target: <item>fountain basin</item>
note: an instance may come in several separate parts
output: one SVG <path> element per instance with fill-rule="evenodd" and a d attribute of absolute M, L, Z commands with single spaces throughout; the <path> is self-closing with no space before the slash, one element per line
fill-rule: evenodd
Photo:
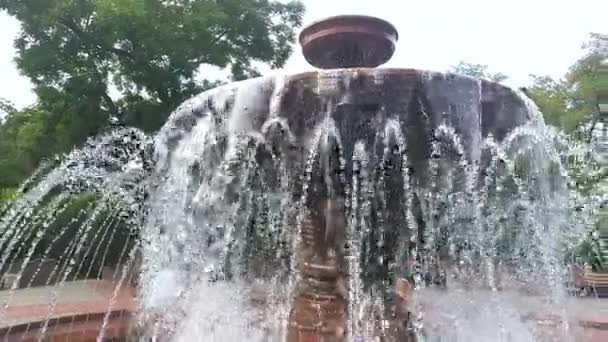
<path fill-rule="evenodd" d="M 73 341 L 90 342 L 97 341 L 99 336 L 103 336 L 102 341 L 126 341 L 132 328 L 131 312 L 119 311 L 114 311 L 108 314 L 104 313 L 94 313 L 56 318 L 47 321 L 34 322 L 13 326 L 9 328 L 0 329 L 0 336 L 4 337 L 3 341 L 10 342 L 31 342 L 38 341 L 41 334 L 42 327 L 47 323 L 48 327 L 43 335 L 45 341 Z"/>
<path fill-rule="evenodd" d="M 126 338 L 129 331 L 133 315 L 137 308 L 137 304 L 133 288 L 124 288 L 115 291 L 116 284 L 105 280 L 70 281 L 59 285 L 43 287 L 32 287 L 16 290 L 11 294 L 9 290 L 0 291 L 0 300 L 5 300 L 9 295 L 12 302 L 6 310 L 0 323 L 0 337 L 7 341 L 36 341 L 44 329 L 45 341 L 63 341 L 67 340 L 90 341 L 95 341 L 98 335 L 108 339 L 115 338 Z M 53 295 L 57 296 L 55 305 L 49 304 Z"/>
<path fill-rule="evenodd" d="M 255 132 L 271 136 L 273 130 L 288 130 L 293 143 L 301 147 L 306 146 L 314 132 L 328 118 L 333 121 L 342 141 L 345 156 L 351 156 L 355 142 L 362 141 L 371 147 L 373 141 L 378 138 L 377 130 L 385 127 L 392 119 L 399 127 L 399 134 L 403 137 L 408 148 L 407 155 L 409 161 L 429 160 L 431 152 L 431 143 L 435 138 L 436 129 L 442 125 L 452 127 L 460 138 L 467 161 L 479 160 L 482 139 L 491 135 L 499 141 L 515 128 L 528 122 L 531 118 L 526 103 L 516 92 L 509 88 L 493 82 L 455 75 L 412 69 L 378 69 L 358 68 L 308 72 L 287 76 L 258 78 L 218 88 L 193 99 L 182 106 L 163 129 L 171 139 L 185 129 L 189 130 L 200 115 L 221 115 L 228 119 L 218 127 L 226 137 Z"/>
<path fill-rule="evenodd" d="M 193 225 L 184 235 L 207 241 L 215 238 L 216 226 L 224 227 L 226 217 L 239 224 L 229 223 L 230 241 L 238 241 L 235 251 L 227 254 L 237 256 L 239 260 L 214 259 L 212 266 L 235 264 L 244 265 L 238 269 L 248 277 L 279 277 L 292 266 L 303 274 L 302 291 L 293 301 L 305 309 L 291 308 L 292 317 L 300 331 L 314 331 L 314 323 L 306 318 L 317 314 L 306 311 L 308 298 L 317 293 L 330 294 L 336 301 L 316 303 L 324 310 L 338 317 L 346 317 L 347 305 L 341 304 L 344 312 L 335 314 L 337 303 L 348 302 L 348 296 L 334 280 L 343 276 L 352 281 L 353 272 L 359 272 L 366 291 L 375 286 L 391 286 L 396 270 L 407 268 L 402 261 L 396 266 L 400 248 L 405 249 L 417 233 L 408 228 L 413 217 L 406 217 L 405 203 L 419 203 L 414 187 L 424 188 L 430 177 L 428 164 L 437 157 L 433 150 L 434 143 L 442 139 L 447 147 L 440 159 L 457 165 L 478 163 L 482 155 L 482 141 L 491 136 L 499 142 L 516 128 L 534 119 L 525 100 L 512 90 L 499 84 L 462 76 L 411 69 L 381 69 L 358 68 L 317 71 L 285 76 L 264 77 L 227 85 L 208 91 L 183 104 L 170 118 L 158 137 L 159 173 L 177 171 L 175 181 L 185 185 L 179 190 L 159 187 L 161 195 L 170 192 L 184 194 Z M 358 239 L 367 245 L 382 239 L 385 244 L 361 252 L 360 271 L 350 271 L 345 249 L 351 250 L 353 241 Z M 185 257 L 179 254 L 172 258 L 156 253 L 150 256 L 156 266 L 172 265 L 173 260 L 196 260 L 197 256 Z M 289 265 L 278 256 L 283 248 L 290 249 L 299 233 L 302 240 Z M 353 214 L 358 222 L 365 221 L 370 230 L 360 237 L 352 237 L 352 221 Z M 160 249 L 165 241 L 179 241 L 179 236 L 171 237 L 172 224 L 170 219 L 158 241 Z M 346 211 L 344 202 L 359 200 L 358 211 L 369 205 L 370 213 Z M 158 217 L 170 216 L 180 208 L 170 209 L 159 199 Z M 299 214 L 310 214 L 314 227 L 303 225 L 298 232 Z M 274 216 L 284 218 L 271 225 L 260 224 L 256 220 Z M 346 318 L 335 324 L 338 330 L 347 331 Z M 210 269 L 200 265 L 188 266 L 179 264 L 171 267 Z M 368 184 L 369 189 L 353 188 L 356 181 Z M 329 265 L 324 255 L 336 256 L 337 261 Z M 318 267 L 306 267 L 315 264 L 315 258 L 321 261 Z M 415 212 L 415 220 L 422 220 L 422 214 Z M 185 160 L 179 151 L 189 151 Z M 183 182 L 183 173 L 192 177 Z"/>

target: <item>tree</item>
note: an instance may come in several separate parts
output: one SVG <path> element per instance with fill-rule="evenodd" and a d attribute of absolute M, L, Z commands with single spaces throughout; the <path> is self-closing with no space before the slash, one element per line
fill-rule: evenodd
<path fill-rule="evenodd" d="M 591 34 L 590 42 L 584 43 L 585 55 L 573 64 L 563 79 L 555 80 L 549 76 L 538 76 L 532 75 L 532 84 L 528 89 L 528 95 L 533 99 L 545 116 L 546 122 L 559 128 L 567 133 L 578 133 L 580 138 L 590 139 L 591 131 L 595 125 L 593 121 L 596 116 L 597 106 L 594 87 L 596 76 L 594 72 L 594 67 L 597 63 L 608 55 L 605 46 L 608 46 L 608 36 L 599 34 Z"/>
<path fill-rule="evenodd" d="M 34 106 L 20 111 L 15 111 L 8 114 L 5 121 L 0 127 L 0 188 L 15 188 L 26 177 L 33 172 L 41 159 L 55 149 L 60 148 L 57 144 L 60 137 L 55 134 L 55 129 L 53 121 L 56 117 L 45 111 L 38 106 Z"/>
<path fill-rule="evenodd" d="M 15 112 L 16 110 L 12 102 L 4 98 L 0 97 L 0 125 L 3 121 L 3 118 L 7 115 Z"/>
<path fill-rule="evenodd" d="M 35 83 L 37 94 L 45 101 L 50 92 L 54 98 L 59 91 L 67 102 L 77 101 L 90 103 L 89 111 L 102 111 L 104 115 L 124 116 L 125 122 L 153 130 L 160 126 L 169 112 L 187 98 L 202 90 L 204 83 L 196 80 L 196 74 L 202 63 L 230 69 L 235 79 L 247 77 L 253 71 L 252 62 L 257 61 L 276 67 L 282 66 L 290 54 L 295 30 L 301 23 L 303 7 L 297 0 L 286 3 L 264 0 L 177 0 L 173 1 L 153 0 L 61 0 L 47 1 L 23 0 L 0 0 L 0 7 L 21 21 L 23 29 L 15 44 L 18 50 L 17 67 Z M 114 86 L 122 94 L 117 101 L 109 95 L 110 86 Z"/>
<path fill-rule="evenodd" d="M 170 114 L 180 103 L 215 83 L 198 74 L 202 65 L 210 65 L 229 70 L 234 80 L 257 74 L 254 64 L 266 64 L 274 68 L 281 67 L 290 55 L 295 37 L 294 30 L 301 25 L 304 8 L 300 1 L 250 0 L 0 0 L 0 8 L 19 19 L 23 28 L 15 41 L 17 67 L 33 82 L 38 99 L 37 105 L 9 116 L 0 133 L 0 139 L 18 139 L 8 143 L 14 150 L 6 146 L 0 148 L 0 163 L 17 166 L 14 173 L 24 172 L 20 177 L 14 176 L 10 179 L 22 179 L 37 165 L 41 158 L 67 151 L 101 130 L 113 116 L 124 124 L 138 127 L 150 132 L 159 128 Z M 22 139 L 16 131 L 21 131 L 28 137 Z M 3 177 L 2 183 L 15 183 Z M 22 151 L 30 151 L 23 157 L 19 156 Z"/>
<path fill-rule="evenodd" d="M 571 92 L 568 86 L 564 82 L 555 80 L 549 76 L 541 76 L 531 75 L 532 84 L 526 90 L 527 95 L 535 102 L 543 114 L 546 123 L 563 130 L 568 133 L 572 133 L 579 125 L 582 120 L 580 117 L 574 117 L 568 110 L 568 105 L 571 96 Z"/>
<path fill-rule="evenodd" d="M 461 61 L 455 66 L 451 66 L 450 72 L 461 75 L 490 80 L 496 82 L 502 82 L 508 78 L 505 74 L 499 73 L 489 73 L 487 65 L 470 63 L 465 61 Z"/>
<path fill-rule="evenodd" d="M 548 76 L 532 76 L 532 86 L 527 89 L 527 93 L 534 101 L 543 113 L 546 123 L 554 126 L 566 133 L 575 141 L 569 143 L 574 144 L 582 142 L 587 145 L 591 140 L 598 116 L 595 89 L 597 78 L 594 68 L 599 62 L 608 56 L 608 36 L 599 34 L 591 34 L 591 40 L 584 45 L 585 55 L 574 63 L 563 79 L 555 80 Z M 584 198 L 595 197 L 597 202 L 608 189 L 608 165 L 601 158 L 597 158 L 597 151 L 580 149 L 588 152 L 584 155 L 578 156 L 576 147 L 568 152 L 574 151 L 574 155 L 565 161 L 575 190 Z M 606 266 L 602 257 L 602 248 L 596 235 L 600 233 L 600 227 L 608 223 L 605 209 L 601 209 L 596 218 L 595 226 L 591 227 L 577 246 L 574 253 L 585 262 L 597 269 L 601 269 Z"/>

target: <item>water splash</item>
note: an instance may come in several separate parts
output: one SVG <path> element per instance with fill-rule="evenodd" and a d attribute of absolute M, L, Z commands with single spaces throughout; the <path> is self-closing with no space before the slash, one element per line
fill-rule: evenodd
<path fill-rule="evenodd" d="M 114 265 L 113 290 L 98 339 L 102 339 L 122 288 L 130 286 L 131 268 L 138 269 L 139 317 L 142 336 L 188 341 L 202 335 L 215 339 L 282 340 L 294 323 L 289 321 L 294 297 L 313 284 L 327 296 L 347 299 L 343 334 L 352 340 L 383 335 L 451 338 L 456 341 L 512 340 L 531 341 L 539 339 L 535 327 L 523 319 L 529 313 L 507 299 L 543 285 L 551 290 L 535 295 L 540 309 L 562 315 L 564 337 L 568 335 L 566 290 L 564 286 L 564 246 L 585 231 L 599 206 L 571 192 L 566 164 L 572 160 L 583 163 L 589 153 L 547 129 L 538 110 L 526 99 L 496 85 L 435 73 L 413 74 L 394 81 L 377 73 L 326 71 L 309 78 L 266 77 L 228 85 L 204 93 L 182 104 L 154 138 L 153 155 L 149 139 L 136 130 L 119 129 L 91 142 L 27 181 L 18 200 L 0 210 L 0 272 L 15 271 L 17 275 L 10 291 L 16 292 L 32 256 L 48 259 L 63 245 L 46 285 L 52 285 L 40 337 L 47 333 L 61 287 L 71 280 L 98 278 L 104 265 Z M 329 268 L 340 281 L 315 281 L 302 272 L 302 260 L 311 256 L 301 247 L 312 241 L 325 249 L 324 259 L 338 260 Z M 404 310 L 394 295 L 395 283 L 406 278 L 415 288 L 407 308 L 416 314 L 409 326 L 394 317 Z M 51 228 L 80 199 L 81 203 L 60 230 Z M 10 295 L 4 298 L 0 316 L 5 315 L 13 302 Z M 342 333 L 341 322 L 333 322 L 327 330 Z M 474 311 L 477 306 L 485 306 L 491 318 Z M 307 225 L 312 217 L 316 221 L 312 230 Z"/>

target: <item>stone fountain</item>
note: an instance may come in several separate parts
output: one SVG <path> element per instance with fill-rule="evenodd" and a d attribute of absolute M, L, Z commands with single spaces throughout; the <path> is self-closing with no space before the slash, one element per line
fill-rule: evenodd
<path fill-rule="evenodd" d="M 462 76 L 409 69 L 375 69 L 392 57 L 399 34 L 391 24 L 380 19 L 363 16 L 338 16 L 314 23 L 302 30 L 300 41 L 305 58 L 321 70 L 286 76 L 266 77 L 229 85 L 199 95 L 176 111 L 157 137 L 158 173 L 164 175 L 151 197 L 152 218 L 148 222 L 149 252 L 144 275 L 168 273 L 180 280 L 173 285 L 198 282 L 195 268 L 215 279 L 272 279 L 281 285 L 271 285 L 275 299 L 285 295 L 279 302 L 292 304 L 269 321 L 287 322 L 287 341 L 343 341 L 356 336 L 391 336 L 398 341 L 414 338 L 416 328 L 406 303 L 410 287 L 422 285 L 432 266 L 422 260 L 441 249 L 441 261 L 449 260 L 450 229 L 439 217 L 450 220 L 441 199 L 458 192 L 463 212 L 478 206 L 475 193 L 493 186 L 502 164 L 498 160 L 514 153 L 520 143 L 535 138 L 525 126 L 540 119 L 523 97 L 501 84 Z M 459 247 L 486 244 L 484 233 L 464 225 L 459 235 L 480 235 Z M 545 166 L 531 163 L 530 170 L 546 174 Z M 153 285 L 143 289 L 143 297 L 152 297 Z M 179 322 L 164 321 L 170 328 L 180 330 Z M 170 214 L 186 210 L 188 220 Z M 482 212 L 475 212 L 473 220 L 482 220 Z M 484 186 L 480 169 L 488 173 Z M 207 250 L 190 248 L 206 244 Z M 156 284 L 153 275 L 145 284 Z M 503 140 L 508 151 L 501 152 Z M 199 311 L 191 316 L 205 316 Z"/>
<path fill-rule="evenodd" d="M 561 160 L 536 108 L 524 97 L 501 84 L 462 76 L 411 69 L 376 69 L 391 58 L 399 36 L 393 26 L 381 19 L 363 16 L 338 16 L 314 23 L 303 30 L 299 38 L 305 58 L 320 70 L 298 74 L 261 77 L 209 90 L 185 102 L 172 114 L 149 148 L 148 140 L 129 130 L 119 131 L 74 153 L 45 176 L 36 178 L 23 191 L 24 197 L 2 212 L 0 247 L 2 265 L 14 255 L 39 255 L 38 240 L 44 240 L 51 250 L 55 240 L 45 239 L 46 233 L 28 233 L 26 219 L 33 216 L 37 223 L 50 221 L 63 211 L 62 201 L 50 201 L 52 211 L 33 211 L 61 186 L 60 194 L 88 190 L 98 197 L 90 205 L 94 214 L 84 218 L 55 270 L 62 287 L 75 273 L 89 279 L 91 272 L 78 272 L 90 264 L 105 266 L 107 253 L 87 241 L 112 241 L 119 220 L 128 222 L 127 243 L 119 246 L 112 281 L 116 285 L 97 336 L 101 339 L 135 268 L 140 271 L 137 281 L 139 334 L 164 341 L 220 340 L 225 341 L 350 341 L 380 337 L 396 341 L 413 341 L 429 330 L 447 331 L 468 341 L 500 340 L 506 332 L 525 342 L 532 332 L 506 311 L 511 303 L 496 295 L 498 289 L 540 283 L 548 288 L 553 303 L 560 308 L 559 237 L 568 221 L 569 205 Z M 465 314 L 446 317 L 440 304 L 423 306 L 417 303 L 440 295 L 423 292 L 434 287 L 485 289 L 491 293 L 481 303 L 495 317 L 479 319 L 480 326 L 496 328 L 474 338 L 457 328 L 474 321 Z M 49 312 L 38 333 L 43 337 L 53 316 Z M 101 220 L 101 231 L 90 228 Z M 10 309 L 10 298 L 0 316 Z M 430 325 L 448 319 L 445 326 Z M 56 297 L 48 307 L 54 311 Z"/>
<path fill-rule="evenodd" d="M 290 76 L 284 86 L 278 117 L 289 123 L 295 141 L 305 142 L 310 131 L 327 124 L 325 130 L 334 130 L 320 145 L 317 175 L 311 176 L 311 188 L 305 206 L 306 215 L 300 224 L 299 269 L 302 284 L 292 306 L 288 341 L 344 341 L 347 333 L 349 292 L 339 288 L 353 282 L 350 272 L 355 268 L 347 261 L 353 248 L 356 231 L 347 232 L 344 203 L 352 185 L 339 179 L 356 179 L 359 172 L 374 173 L 374 170 L 362 170 L 356 159 L 350 163 L 340 160 L 346 156 L 366 155 L 367 163 L 385 168 L 382 186 L 386 192 L 386 217 L 372 219 L 370 230 L 381 230 L 374 238 L 382 244 L 373 254 L 384 259 L 378 265 L 366 265 L 376 269 L 367 280 L 368 286 L 377 285 L 392 288 L 407 274 L 405 259 L 399 260 L 398 249 L 406 247 L 414 234 L 403 225 L 408 221 L 407 213 L 398 205 L 406 202 L 403 192 L 408 190 L 402 173 L 409 172 L 416 182 L 427 183 L 427 176 L 415 173 L 426 167 L 413 166 L 427 163 L 432 157 L 432 146 L 440 125 L 449 125 L 461 140 L 460 151 L 447 158 L 464 159 L 477 164 L 481 156 L 481 141 L 491 135 L 501 140 L 506 134 L 529 120 L 528 111 L 522 99 L 509 89 L 494 83 L 453 75 L 436 74 L 410 69 L 372 69 L 386 63 L 394 53 L 399 34 L 391 24 L 378 18 L 363 16 L 337 16 L 313 23 L 303 30 L 299 39 L 306 60 L 315 67 L 326 70 Z M 401 306 L 397 292 L 384 294 L 385 315 L 390 316 L 386 335 L 401 341 L 414 340 L 409 320 L 411 312 L 396 307 Z M 379 127 L 385 127 L 384 134 L 378 134 Z"/>

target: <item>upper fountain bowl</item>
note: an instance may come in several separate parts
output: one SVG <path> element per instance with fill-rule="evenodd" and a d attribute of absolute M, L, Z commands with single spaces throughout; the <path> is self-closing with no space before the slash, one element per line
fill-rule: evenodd
<path fill-rule="evenodd" d="M 304 28 L 300 35 L 299 40 L 306 60 L 312 65 L 318 68 L 327 69 L 365 67 L 374 68 L 387 62 L 392 56 L 395 50 L 395 45 L 398 39 L 398 33 L 394 26 L 384 20 L 375 17 L 355 15 L 343 15 L 332 17 L 318 21 Z"/>

